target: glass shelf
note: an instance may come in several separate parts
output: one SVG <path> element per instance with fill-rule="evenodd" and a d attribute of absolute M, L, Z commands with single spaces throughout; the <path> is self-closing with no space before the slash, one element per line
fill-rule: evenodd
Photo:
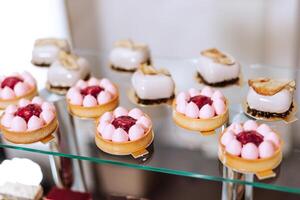
<path fill-rule="evenodd" d="M 275 170 L 277 177 L 259 182 L 255 177 L 253 181 L 248 181 L 223 177 L 223 167 L 217 157 L 217 144 L 218 134 L 210 136 L 203 136 L 197 133 L 184 130 L 176 126 L 172 120 L 172 113 L 171 108 L 165 105 L 149 107 L 140 107 L 153 119 L 155 138 L 153 143 L 148 149 L 150 153 L 142 158 L 136 159 L 130 156 L 113 156 L 105 153 L 98 149 L 94 142 L 94 133 L 95 129 L 93 120 L 83 120 L 69 115 L 66 109 L 64 97 L 51 94 L 44 89 L 40 91 L 40 95 L 54 102 L 57 108 L 59 116 L 60 127 L 56 134 L 56 139 L 46 144 L 38 143 L 27 145 L 17 145 L 7 142 L 3 137 L 0 147 L 5 148 L 10 148 L 38 153 L 65 157 L 82 160 L 86 160 L 98 163 L 110 164 L 139 169 L 191 177 L 209 180 L 231 182 L 251 185 L 257 187 L 300 194 L 300 173 L 297 172 L 300 168 L 300 135 L 297 130 L 300 128 L 300 120 L 290 124 L 286 124 L 282 121 L 278 122 L 269 122 L 268 124 L 279 131 L 284 141 L 284 157 L 280 166 Z M 299 70 L 279 68 L 259 65 L 246 65 L 242 67 L 244 84 L 221 88 L 222 92 L 229 98 L 230 104 L 230 123 L 233 121 L 243 121 L 248 119 L 243 113 L 241 104 L 246 95 L 248 86 L 246 80 L 253 77 L 264 76 L 295 79 L 298 83 L 299 77 Z M 160 67 L 164 67 L 169 69 L 176 83 L 176 90 L 179 91 L 185 90 L 191 87 L 200 88 L 203 86 L 196 81 L 196 59 L 159 59 L 154 59 L 155 66 Z M 129 101 L 127 93 L 131 86 L 130 78 L 132 74 L 113 72 L 107 65 L 105 57 L 100 57 L 90 53 L 80 52 L 89 59 L 94 67 L 93 72 L 97 77 L 107 77 L 119 85 L 121 93 L 120 105 L 129 108 L 137 106 Z M 43 73 L 47 71 L 43 68 Z M 32 65 L 30 69 L 34 68 Z"/>

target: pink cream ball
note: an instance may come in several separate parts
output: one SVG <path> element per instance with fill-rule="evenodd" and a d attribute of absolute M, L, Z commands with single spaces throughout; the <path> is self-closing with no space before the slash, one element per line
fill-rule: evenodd
<path fill-rule="evenodd" d="M 106 112 L 101 116 L 100 121 L 100 123 L 106 122 L 111 123 L 113 121 L 114 117 L 112 113 L 113 112 Z"/>
<path fill-rule="evenodd" d="M 45 111 L 43 110 L 48 110 L 54 112 L 56 111 L 54 104 L 49 102 L 44 102 L 41 106 L 42 110 Z"/>
<path fill-rule="evenodd" d="M 260 124 L 262 125 L 259 125 L 257 129 L 256 130 L 256 131 L 265 137 L 266 137 L 268 133 L 272 131 L 272 130 L 269 126 L 265 124 Z"/>
<path fill-rule="evenodd" d="M 177 101 L 176 110 L 176 111 L 182 114 L 185 114 L 186 110 L 186 108 L 188 104 L 186 101 L 179 101 L 178 103 Z"/>
<path fill-rule="evenodd" d="M 41 97 L 37 96 L 33 98 L 31 102 L 31 103 L 40 105 L 41 106 L 44 102 L 44 101 Z"/>
<path fill-rule="evenodd" d="M 228 128 L 228 130 L 232 130 L 235 134 L 236 135 L 243 131 L 244 131 L 244 130 L 241 124 L 239 123 L 234 122 L 234 123 L 231 124 Z"/>
<path fill-rule="evenodd" d="M 225 150 L 229 153 L 233 155 L 238 156 L 241 154 L 242 146 L 242 145 L 238 140 L 234 139 L 232 140 L 225 146 Z"/>
<path fill-rule="evenodd" d="M 128 114 L 128 116 L 129 116 L 137 120 L 143 116 L 144 116 L 144 114 L 141 110 L 137 108 L 134 108 L 130 110 Z"/>
<path fill-rule="evenodd" d="M 201 94 L 200 91 L 194 88 L 190 88 L 188 92 L 191 98 L 192 97 L 197 96 Z"/>
<path fill-rule="evenodd" d="M 128 115 L 128 110 L 122 107 L 117 107 L 114 111 L 113 113 L 115 117 L 126 116 Z"/>
<path fill-rule="evenodd" d="M 141 125 L 137 124 L 136 124 L 131 127 L 130 128 L 128 134 L 129 132 L 129 138 L 132 142 L 133 141 L 137 140 L 143 137 L 144 133 L 145 132 L 143 127 Z"/>
<path fill-rule="evenodd" d="M 265 136 L 267 137 L 264 137 L 264 141 L 270 141 L 276 146 L 274 147 L 279 147 L 280 145 L 280 140 L 277 134 L 272 131 L 270 132 Z"/>
<path fill-rule="evenodd" d="M 79 80 L 76 84 L 75 86 L 81 89 L 83 89 L 87 87 L 88 87 L 88 86 L 87 82 L 83 80 Z"/>
<path fill-rule="evenodd" d="M 111 101 L 112 97 L 112 95 L 107 91 L 102 91 L 98 94 L 97 98 L 98 104 L 101 105 L 105 104 Z"/>
<path fill-rule="evenodd" d="M 83 100 L 83 103 L 82 103 L 84 107 L 92 107 L 97 106 L 97 101 L 95 97 L 89 94 L 90 95 L 86 95 Z"/>
<path fill-rule="evenodd" d="M 34 115 L 29 119 L 27 126 L 28 126 L 28 131 L 33 131 L 41 128 L 42 126 L 43 128 L 44 123 L 43 125 L 43 120 L 40 118 Z"/>
<path fill-rule="evenodd" d="M 14 131 L 19 132 L 23 132 L 27 130 L 27 125 L 26 121 L 22 118 L 18 116 L 15 116 L 12 121 L 11 126 L 11 130 Z"/>
<path fill-rule="evenodd" d="M 144 116 L 143 116 L 137 120 L 136 123 L 136 124 L 140 124 L 145 130 L 147 130 L 151 127 L 152 123 L 150 119 Z"/>
<path fill-rule="evenodd" d="M 55 117 L 55 113 L 53 111 L 47 110 L 43 110 L 40 115 L 40 118 L 44 120 L 46 122 L 44 123 L 50 124 L 48 123 L 52 122 Z"/>
<path fill-rule="evenodd" d="M 207 119 L 211 118 L 215 116 L 215 111 L 213 107 L 208 104 L 205 105 L 200 109 L 199 114 L 199 118 L 202 119 Z"/>
<path fill-rule="evenodd" d="M 107 140 L 112 140 L 113 136 L 113 134 L 114 134 L 116 130 L 114 126 L 111 124 L 107 124 L 104 128 L 102 132 L 100 132 L 103 138 Z M 114 141 L 118 140 L 122 140 L 122 138 L 120 139 L 118 135 L 116 135 Z"/>
<path fill-rule="evenodd" d="M 211 87 L 205 86 L 201 91 L 201 95 L 207 96 L 208 97 L 212 97 L 212 96 L 214 92 L 214 91 Z"/>
<path fill-rule="evenodd" d="M 18 98 L 19 97 L 23 96 L 27 94 L 31 87 L 30 85 L 29 85 L 25 82 L 19 82 L 15 85 L 14 90 L 15 94 Z"/>
<path fill-rule="evenodd" d="M 79 93 L 81 92 L 74 92 L 70 97 L 69 102 L 70 100 L 70 104 L 75 105 L 81 106 L 83 103 L 83 96 Z"/>
<path fill-rule="evenodd" d="M 1 123 L 4 127 L 9 128 L 11 128 L 12 122 L 14 118 L 14 115 L 9 113 L 5 113 L 2 117 L 1 119 Z"/>
<path fill-rule="evenodd" d="M 211 97 L 212 100 L 215 101 L 218 99 L 220 99 L 224 101 L 225 99 L 224 95 L 218 90 L 216 90 Z"/>
<path fill-rule="evenodd" d="M 199 110 L 198 106 L 193 102 L 190 102 L 186 107 L 185 114 L 186 116 L 192 118 L 196 118 L 194 119 L 198 118 L 199 114 Z"/>
<path fill-rule="evenodd" d="M 235 139 L 236 139 L 234 132 L 230 130 L 226 131 L 222 136 L 221 139 L 221 143 L 225 146 L 230 142 Z"/>
<path fill-rule="evenodd" d="M 5 100 L 13 99 L 16 98 L 15 92 L 10 88 L 6 86 L 1 90 L 1 94 L 0 97 Z"/>
<path fill-rule="evenodd" d="M 258 124 L 253 120 L 248 120 L 244 123 L 243 127 L 245 131 L 247 131 L 256 130 L 258 128 Z"/>
<path fill-rule="evenodd" d="M 127 132 L 120 128 L 117 128 L 113 133 L 112 137 L 112 141 L 115 142 L 124 142 L 128 141 L 129 138 Z"/>
<path fill-rule="evenodd" d="M 88 86 L 91 86 L 100 85 L 100 80 L 96 79 L 98 78 L 92 77 L 87 81 Z"/>
<path fill-rule="evenodd" d="M 275 151 L 275 148 L 273 142 L 266 140 L 268 141 L 264 141 L 259 145 L 258 150 L 259 148 L 259 157 L 262 158 L 268 158 L 274 155 Z"/>
<path fill-rule="evenodd" d="M 18 104 L 20 107 L 24 107 L 30 104 L 32 102 L 27 99 L 20 99 L 18 103 Z"/>
<path fill-rule="evenodd" d="M 257 146 L 253 143 L 248 143 L 244 145 L 241 152 L 241 157 L 245 159 L 253 160 L 258 158 L 259 154 L 259 152 Z"/>
<path fill-rule="evenodd" d="M 185 102 L 189 101 L 190 97 L 189 93 L 185 92 L 181 92 L 177 95 L 176 100 L 177 103 L 181 102 Z"/>
<path fill-rule="evenodd" d="M 12 114 L 13 114 L 17 111 L 18 107 L 16 105 L 10 104 L 12 105 L 7 106 L 5 110 L 5 113 Z"/>
<path fill-rule="evenodd" d="M 219 99 L 215 99 L 217 100 L 214 100 L 212 105 L 217 115 L 221 115 L 225 113 L 226 110 L 226 106 L 223 100 Z"/>

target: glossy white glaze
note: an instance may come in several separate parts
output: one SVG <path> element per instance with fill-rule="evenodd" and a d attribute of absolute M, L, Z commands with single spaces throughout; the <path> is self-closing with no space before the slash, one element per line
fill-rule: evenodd
<path fill-rule="evenodd" d="M 293 100 L 293 93 L 286 89 L 284 89 L 274 95 L 270 96 L 261 95 L 257 93 L 254 89 L 250 87 L 247 97 L 247 102 L 249 106 L 251 109 L 255 109 L 260 111 L 276 113 L 283 113 L 287 111 L 290 107 L 291 104 Z"/>
<path fill-rule="evenodd" d="M 169 98 L 173 95 L 175 86 L 172 78 L 169 76 L 162 74 L 152 75 L 148 75 L 144 74 L 140 71 L 137 71 L 133 74 L 132 79 L 132 84 L 135 91 L 139 98 L 152 100 L 164 98 Z"/>

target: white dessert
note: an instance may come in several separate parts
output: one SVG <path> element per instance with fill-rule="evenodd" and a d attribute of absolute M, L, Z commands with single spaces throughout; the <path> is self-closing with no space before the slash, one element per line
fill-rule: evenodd
<path fill-rule="evenodd" d="M 61 52 L 58 60 L 55 61 L 49 68 L 47 76 L 48 80 L 48 82 L 51 86 L 58 87 L 70 87 L 74 85 L 78 80 L 87 78 L 90 73 L 90 69 L 88 61 L 84 58 L 75 56 L 75 55 L 64 53 L 66 52 Z"/>
<path fill-rule="evenodd" d="M 171 76 L 165 72 L 156 70 L 153 67 L 149 66 L 143 66 L 137 71 L 133 74 L 132 79 L 132 84 L 137 96 L 141 99 L 146 100 L 166 99 L 172 97 L 174 93 L 175 84 Z"/>
<path fill-rule="evenodd" d="M 216 49 L 209 49 L 202 52 L 198 60 L 198 63 L 197 70 L 206 82 L 214 84 L 214 83 L 218 83 L 238 78 L 240 73 L 240 64 L 231 56 L 227 54 L 223 53 Z"/>
<path fill-rule="evenodd" d="M 58 57 L 60 51 L 64 51 L 69 52 L 70 50 L 69 44 L 68 44 L 67 40 L 61 39 L 50 38 L 46 38 L 44 39 L 40 39 L 35 42 L 33 51 L 32 52 L 32 63 L 36 64 L 37 65 L 49 65 L 53 63 Z"/>
<path fill-rule="evenodd" d="M 124 40 L 126 41 L 121 41 L 117 42 L 115 46 L 111 52 L 109 58 L 110 62 L 113 67 L 123 69 L 129 71 L 135 70 L 142 64 L 143 64 L 147 63 L 150 59 L 150 52 L 148 47 L 144 44 L 133 43 L 133 42 L 129 40 Z"/>

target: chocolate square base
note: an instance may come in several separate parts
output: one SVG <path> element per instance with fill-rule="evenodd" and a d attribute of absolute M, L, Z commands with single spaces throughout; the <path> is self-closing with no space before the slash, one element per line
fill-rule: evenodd
<path fill-rule="evenodd" d="M 284 118 L 288 116 L 294 107 L 293 103 L 292 103 L 288 111 L 287 111 L 283 113 L 275 113 L 260 111 L 255 109 L 251 109 L 247 104 L 247 113 L 249 113 L 251 115 L 255 117 L 271 118 L 275 117 L 273 118 Z"/>
<path fill-rule="evenodd" d="M 174 94 L 169 98 L 153 99 L 155 100 L 150 99 L 152 100 L 146 99 L 141 99 L 135 94 L 137 101 L 138 104 L 148 105 L 152 105 L 166 103 L 170 100 L 174 99 L 175 95 Z"/>
<path fill-rule="evenodd" d="M 236 84 L 239 80 L 239 77 L 233 79 L 222 81 L 223 82 L 210 83 L 204 79 L 202 75 L 198 72 L 197 73 L 197 78 L 206 85 L 208 85 L 214 87 L 224 87 L 228 85 Z"/>
<path fill-rule="evenodd" d="M 111 68 L 116 71 L 125 72 L 130 72 L 131 73 L 136 71 L 138 69 L 129 69 L 131 70 L 125 69 L 119 66 L 115 66 L 111 64 Z M 151 65 L 151 63 L 152 63 L 150 59 L 148 59 L 145 63 L 141 63 L 144 64 Z"/>

